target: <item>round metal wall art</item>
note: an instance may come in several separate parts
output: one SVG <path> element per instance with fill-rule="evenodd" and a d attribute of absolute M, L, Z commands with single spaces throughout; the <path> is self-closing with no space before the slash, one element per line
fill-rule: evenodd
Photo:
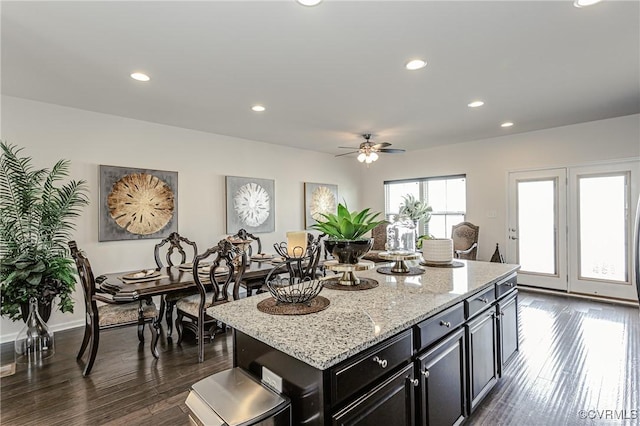
<path fill-rule="evenodd" d="M 170 187 L 163 181 L 156 176 L 144 173 L 135 173 L 124 176 L 114 184 L 107 197 L 107 201 L 110 217 L 122 228 L 133 234 L 144 235 L 152 234 L 164 228 L 174 215 L 174 195 Z"/>
<path fill-rule="evenodd" d="M 253 227 L 257 227 L 266 221 L 269 216 L 270 210 L 270 202 L 269 195 L 266 190 L 256 183 L 251 182 L 246 184 L 239 188 L 234 197 L 233 201 L 235 210 L 240 220 L 247 225 Z"/>

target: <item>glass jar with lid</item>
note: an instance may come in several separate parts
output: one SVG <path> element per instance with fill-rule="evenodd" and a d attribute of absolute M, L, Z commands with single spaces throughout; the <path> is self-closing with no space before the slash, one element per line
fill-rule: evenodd
<path fill-rule="evenodd" d="M 393 253 L 410 252 L 412 253 L 416 251 L 416 229 L 415 224 L 408 216 L 402 215 L 389 215 L 389 224 L 387 227 L 387 251 Z"/>

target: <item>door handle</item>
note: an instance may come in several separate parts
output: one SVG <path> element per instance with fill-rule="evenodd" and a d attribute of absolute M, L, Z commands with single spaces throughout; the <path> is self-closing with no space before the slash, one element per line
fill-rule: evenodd
<path fill-rule="evenodd" d="M 513 240 L 517 240 L 519 238 L 514 236 L 509 236 L 509 239 Z"/>

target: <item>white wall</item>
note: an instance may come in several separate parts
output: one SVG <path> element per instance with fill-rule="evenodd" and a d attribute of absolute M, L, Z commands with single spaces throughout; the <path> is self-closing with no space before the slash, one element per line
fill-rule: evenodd
<path fill-rule="evenodd" d="M 507 206 L 507 180 L 509 171 L 540 168 L 548 168 L 640 157 L 640 114 L 597 121 L 471 142 L 416 151 L 399 155 L 384 155 L 367 169 L 363 167 L 361 175 L 362 189 L 359 203 L 384 212 L 383 181 L 388 180 L 462 174 L 467 175 L 467 220 L 480 226 L 479 247 L 479 260 L 489 260 L 495 248 L 496 242 L 500 244 L 502 254 L 506 256 Z M 488 217 L 493 210 L 497 217 Z"/>
<path fill-rule="evenodd" d="M 543 168 L 640 157 L 640 115 L 636 115 L 411 152 L 401 155 L 384 155 L 367 169 L 352 158 L 337 159 L 330 155 L 200 132 L 3 96 L 1 139 L 25 147 L 25 154 L 33 157 L 36 167 L 48 167 L 61 157 L 72 161 L 72 178 L 88 180 L 92 202 L 78 222 L 76 239 L 80 247 L 87 252 L 97 274 L 154 265 L 152 251 L 157 239 L 98 243 L 98 165 L 102 164 L 179 171 L 178 206 L 179 232 L 197 242 L 199 247 L 208 247 L 225 235 L 224 175 L 231 175 L 276 179 L 276 232 L 260 235 L 266 247 L 282 239 L 286 230 L 303 229 L 303 182 L 333 183 L 339 185 L 340 199 L 344 198 L 352 208 L 368 207 L 384 212 L 383 180 L 387 180 L 463 173 L 467 175 L 467 219 L 481 226 L 479 259 L 488 261 L 497 243 L 506 251 L 507 174 L 511 170 Z M 73 315 L 54 312 L 49 323 L 54 330 L 82 324 L 84 311 L 81 291 L 75 293 L 76 311 Z M 0 322 L 0 342 L 12 340 L 22 325 L 3 318 Z M 498 214 L 494 219 L 486 216 L 491 210 Z"/>
<path fill-rule="evenodd" d="M 33 157 L 35 167 L 50 167 L 59 159 L 70 159 L 72 179 L 86 179 L 91 190 L 91 203 L 78 221 L 75 238 L 80 248 L 86 251 L 96 274 L 129 270 L 154 265 L 153 246 L 160 240 L 98 242 L 98 168 L 100 164 L 178 171 L 178 231 L 194 241 L 203 249 L 210 247 L 225 235 L 225 175 L 242 176 L 275 179 L 276 201 L 276 232 L 260 235 L 264 246 L 268 249 L 275 242 L 284 240 L 285 231 L 304 229 L 304 182 L 337 183 L 340 197 L 357 207 L 358 168 L 354 168 L 351 159 L 336 159 L 331 155 L 194 131 L 10 97 L 2 96 L 2 140 L 25 148 L 23 154 Z M 78 287 L 75 293 L 76 309 L 73 315 L 54 311 L 49 323 L 54 330 L 83 324 L 84 313 L 82 289 Z M 0 341 L 12 340 L 23 324 L 2 318 L 0 325 Z"/>

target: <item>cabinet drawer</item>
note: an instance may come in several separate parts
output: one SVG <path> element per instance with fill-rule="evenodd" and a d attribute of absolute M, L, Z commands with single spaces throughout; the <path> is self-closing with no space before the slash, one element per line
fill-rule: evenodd
<path fill-rule="evenodd" d="M 487 308 L 496 300 L 494 287 L 492 286 L 487 289 L 472 296 L 468 298 L 464 301 L 465 311 L 465 315 L 467 319 L 471 318 L 480 312 Z"/>
<path fill-rule="evenodd" d="M 413 353 L 413 341 L 412 330 L 410 329 L 366 351 L 360 356 L 352 360 L 348 360 L 343 364 L 330 369 L 331 389 L 331 397 L 332 405 L 337 404 L 378 379 L 386 375 L 402 364 L 408 362 Z"/>
<path fill-rule="evenodd" d="M 495 284 L 495 296 L 497 300 L 509 293 L 513 291 L 517 286 L 517 274 L 515 274 Z"/>
<path fill-rule="evenodd" d="M 464 322 L 464 308 L 463 303 L 459 303 L 438 314 L 433 317 L 425 320 L 417 325 L 416 341 L 416 345 L 419 351 L 425 348 L 454 330 Z"/>

